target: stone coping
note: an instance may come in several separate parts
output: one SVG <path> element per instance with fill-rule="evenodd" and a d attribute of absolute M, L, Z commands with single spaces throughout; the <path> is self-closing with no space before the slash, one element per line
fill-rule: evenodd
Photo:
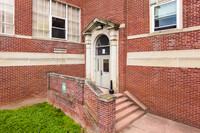
<path fill-rule="evenodd" d="M 94 84 L 89 80 L 86 80 L 85 82 L 88 86 L 95 94 L 98 98 L 100 100 L 106 102 L 110 102 L 116 99 L 116 96 L 110 94 L 106 94 L 101 91 L 103 90 L 101 90 Z"/>
<path fill-rule="evenodd" d="M 99 96 L 98 99 L 105 102 L 110 102 L 116 100 L 117 97 L 115 95 L 107 94 L 103 94 Z"/>
<path fill-rule="evenodd" d="M 96 96 L 99 96 L 104 93 L 94 84 L 89 80 L 86 80 L 85 82 L 88 87 L 94 92 Z"/>
<path fill-rule="evenodd" d="M 47 75 L 49 76 L 56 77 L 64 79 L 72 80 L 76 82 L 84 84 L 82 83 L 84 83 L 93 91 L 98 98 L 100 100 L 106 102 L 110 102 L 116 99 L 116 96 L 109 94 L 105 94 L 94 84 L 88 79 L 84 78 L 76 77 L 65 75 L 54 73 L 48 73 Z"/>
<path fill-rule="evenodd" d="M 83 78 L 71 76 L 65 75 L 54 73 L 48 73 L 47 75 L 49 76 L 56 77 L 64 79 L 72 80 L 79 83 L 85 83 L 86 78 Z"/>

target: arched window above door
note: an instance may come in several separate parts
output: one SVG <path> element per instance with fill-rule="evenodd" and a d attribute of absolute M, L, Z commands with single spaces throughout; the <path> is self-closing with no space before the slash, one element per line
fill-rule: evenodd
<path fill-rule="evenodd" d="M 105 35 L 100 36 L 97 40 L 96 45 L 96 55 L 110 55 L 110 43 L 108 37 Z"/>

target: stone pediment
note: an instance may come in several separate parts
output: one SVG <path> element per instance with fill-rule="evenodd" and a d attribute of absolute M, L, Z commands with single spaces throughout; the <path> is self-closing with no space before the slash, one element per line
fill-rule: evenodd
<path fill-rule="evenodd" d="M 115 30 L 119 29 L 119 27 L 120 25 L 116 23 L 115 23 L 105 20 L 97 18 L 95 18 L 82 32 L 83 35 L 89 34 L 92 30 L 97 29 L 98 24 L 102 25 L 102 26 L 106 25 L 108 28 L 109 29 L 117 29 Z"/>

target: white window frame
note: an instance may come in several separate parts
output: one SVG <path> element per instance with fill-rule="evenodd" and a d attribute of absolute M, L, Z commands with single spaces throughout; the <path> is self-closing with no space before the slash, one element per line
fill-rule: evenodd
<path fill-rule="evenodd" d="M 52 33 L 52 30 L 54 28 L 54 29 L 65 30 L 65 38 L 64 40 L 66 40 L 66 30 L 67 30 L 66 23 L 67 19 L 66 18 L 58 17 L 59 16 L 52 15 L 51 18 L 51 27 L 52 27 L 51 30 L 50 28 L 51 32 Z M 56 18 L 60 19 L 65 20 L 65 29 L 63 28 L 61 28 L 53 27 L 52 25 L 52 18 Z M 53 34 L 51 34 L 50 38 L 51 37 L 52 38 L 58 39 L 62 39 L 64 38 L 60 38 L 52 37 L 52 35 Z"/>
<path fill-rule="evenodd" d="M 15 35 L 15 0 L 13 0 L 13 24 L 10 24 L 3 22 L 8 25 L 12 25 L 13 27 L 13 34 L 7 33 L 0 33 L 0 34 L 9 35 Z M 0 3 L 0 4 L 4 5 L 8 5 L 6 4 L 4 4 Z"/>
<path fill-rule="evenodd" d="M 156 4 L 150 5 L 150 33 L 156 32 L 160 32 L 168 30 L 181 29 L 183 26 L 182 27 L 183 23 L 182 25 L 183 21 L 182 18 L 183 18 L 182 16 L 183 12 L 182 14 L 183 9 L 182 11 L 183 4 L 182 0 L 168 0 L 165 2 L 159 2 L 158 4 L 158 0 L 156 0 Z M 155 7 L 159 6 L 160 5 L 166 4 L 174 1 L 177 1 L 177 16 L 176 20 L 177 18 L 177 22 L 176 26 L 178 27 L 175 28 L 163 30 L 155 31 L 155 21 L 153 20 L 155 20 L 154 16 L 155 18 L 154 11 Z"/>
<path fill-rule="evenodd" d="M 44 12 L 46 13 L 39 11 L 34 11 L 32 8 L 32 36 L 37 38 L 44 39 L 48 39 L 51 37 L 47 36 L 49 37 L 44 37 L 44 31 L 46 31 L 50 32 L 49 28 L 47 29 L 43 28 L 45 27 L 41 28 L 38 28 L 38 15 L 42 15 L 44 17 L 45 16 L 49 17 L 49 13 Z M 36 24 L 37 22 L 37 26 L 35 27 L 33 27 L 33 16 L 35 12 L 37 14 L 37 18 L 35 19 L 37 19 Z M 38 31 L 40 30 L 43 30 L 43 36 L 42 37 L 38 35 Z M 33 35 L 33 30 L 36 29 L 37 31 L 37 35 L 35 35 L 37 36 Z M 37 0 L 35 1 L 39 2 Z M 33 5 L 33 2 L 32 3 Z M 50 2 L 49 3 L 50 5 Z M 38 6 L 38 3 L 37 4 Z M 44 21 L 43 22 L 44 24 Z M 50 22 L 49 23 L 50 25 Z"/>
<path fill-rule="evenodd" d="M 81 9 L 80 8 L 75 7 L 76 8 L 79 9 L 79 13 L 78 14 L 79 15 L 79 33 L 78 34 L 75 34 L 79 36 L 78 42 L 81 42 Z M 73 15 L 73 11 L 71 7 L 71 14 L 70 15 L 71 15 L 71 19 Z M 69 6 L 74 7 L 74 6 L 69 5 L 67 8 L 69 9 Z M 72 41 L 73 42 L 73 40 L 71 40 L 68 38 L 68 41 Z M 72 25 L 71 25 L 71 31 L 73 27 L 72 27 Z M 69 21 L 67 17 L 67 22 Z M 71 34 L 71 35 L 74 35 L 74 34 Z M 68 35 L 67 36 L 68 37 Z M 67 16 L 68 17 L 68 16 Z"/>
<path fill-rule="evenodd" d="M 66 3 L 64 3 L 66 7 L 66 18 L 59 17 L 54 15 L 52 15 L 52 10 L 51 12 L 52 8 L 52 0 L 50 0 L 50 4 L 49 8 L 50 7 L 49 22 L 49 28 L 50 32 L 49 32 L 51 40 L 52 39 L 56 39 L 67 40 L 68 42 L 68 4 Z M 65 39 L 52 37 L 52 19 L 53 17 L 65 20 Z M 75 7 L 79 9 L 79 41 L 75 43 L 80 43 L 81 41 L 81 8 L 74 6 Z M 74 40 L 69 40 L 72 41 Z M 57 2 L 59 2 L 58 0 Z"/>

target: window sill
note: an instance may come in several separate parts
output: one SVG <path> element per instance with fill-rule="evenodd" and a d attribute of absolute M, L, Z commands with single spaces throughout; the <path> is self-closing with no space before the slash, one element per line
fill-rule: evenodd
<path fill-rule="evenodd" d="M 20 35 L 8 34 L 0 33 L 0 38 L 1 36 L 4 37 L 14 37 L 19 38 L 30 39 L 43 40 L 52 41 L 63 42 L 67 43 L 80 44 L 84 44 L 86 43 L 80 42 L 69 41 L 62 39 L 48 38 L 43 38 L 30 36 Z"/>
<path fill-rule="evenodd" d="M 127 39 L 134 39 L 141 38 L 150 37 L 162 35 L 172 34 L 179 33 L 188 32 L 193 31 L 200 30 L 200 26 L 196 26 L 192 27 L 179 29 L 172 29 L 161 31 L 157 31 L 147 34 L 142 34 L 130 36 L 127 37 Z"/>
<path fill-rule="evenodd" d="M 69 41 L 64 39 L 54 38 L 50 38 L 52 39 L 48 39 L 46 40 L 57 41 L 62 42 L 75 43 L 80 44 L 86 44 L 82 42 L 82 43 L 81 42 Z"/>
<path fill-rule="evenodd" d="M 10 37 L 14 37 L 16 35 L 12 34 L 0 33 L 0 36 Z"/>

